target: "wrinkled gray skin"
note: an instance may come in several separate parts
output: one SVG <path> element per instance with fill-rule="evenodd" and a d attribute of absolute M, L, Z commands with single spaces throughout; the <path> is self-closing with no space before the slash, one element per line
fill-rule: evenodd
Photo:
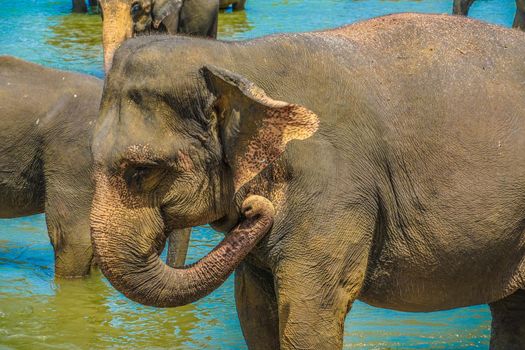
<path fill-rule="evenodd" d="M 105 71 L 109 70 L 115 50 L 126 40 L 135 36 L 155 33 L 180 34 L 213 38 L 217 36 L 219 0 L 100 0 L 100 6 L 103 19 L 103 42 Z"/>
<path fill-rule="evenodd" d="M 70 278 L 83 276 L 89 273 L 93 256 L 89 232 L 89 215 L 93 191 L 91 176 L 92 164 L 90 150 L 90 142 L 97 115 L 102 89 L 102 81 L 93 77 L 50 69 L 14 58 L 5 56 L 0 58 L 0 116 L 1 120 L 0 137 L 0 218 L 12 218 L 46 212 L 46 220 L 49 236 L 55 251 L 55 272 L 57 276 Z"/>
<path fill-rule="evenodd" d="M 525 128 L 525 36 L 519 32 L 456 16 L 402 14 L 378 18 L 330 31 L 273 36 L 242 42 L 219 42 L 180 37 L 162 37 L 130 40 L 119 50 L 106 83 L 93 145 L 96 184 L 91 223 L 96 256 L 104 273 L 116 288 L 138 302 L 162 307 L 182 305 L 212 292 L 237 265 L 235 281 L 236 305 L 249 349 L 338 349 L 342 348 L 344 319 L 356 298 L 377 307 L 424 312 L 488 303 L 493 314 L 491 349 L 525 349 Z M 206 224 L 228 233 L 225 240 L 232 249 L 224 249 L 224 243 L 195 265 L 179 269 L 168 268 L 158 259 L 156 247 L 164 242 L 166 228 Z M 251 194 L 269 199 L 276 209 L 273 227 L 252 250 L 253 234 L 238 235 L 238 225 L 245 225 L 245 210 L 238 207 Z"/>
<path fill-rule="evenodd" d="M 229 7 L 231 4 L 233 11 L 244 10 L 245 8 L 246 0 L 220 0 L 220 9 L 225 9 Z"/>
<path fill-rule="evenodd" d="M 0 142 L 0 218 L 13 218 L 46 212 L 48 233 L 55 252 L 55 274 L 59 277 L 70 278 L 86 276 L 90 271 L 93 258 L 89 228 L 89 216 L 93 194 L 92 171 L 92 161 L 90 145 L 93 130 L 98 113 L 103 84 L 101 80 L 85 75 L 51 69 L 8 56 L 0 56 L 0 115 L 1 121 Z M 182 241 L 177 250 L 172 247 L 169 253 L 169 264 L 182 266 L 186 253 L 189 230 L 174 233 L 170 238 L 175 242 Z"/>
<path fill-rule="evenodd" d="M 513 27 L 525 31 L 525 0 L 516 0 L 516 12 L 513 24 Z M 454 14 L 467 16 L 469 10 L 471 6 L 475 0 L 454 0 L 453 7 L 453 12 Z"/>

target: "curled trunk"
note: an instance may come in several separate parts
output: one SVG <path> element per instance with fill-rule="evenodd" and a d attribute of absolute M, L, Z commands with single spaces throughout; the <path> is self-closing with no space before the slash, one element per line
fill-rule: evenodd
<path fill-rule="evenodd" d="M 207 255 L 194 264 L 180 268 L 169 268 L 159 257 L 159 251 L 166 239 L 163 220 L 160 209 L 156 208 L 125 205 L 123 196 L 114 190 L 105 176 L 98 176 L 92 215 L 92 237 L 98 262 L 102 271 L 114 287 L 129 298 L 142 304 L 160 307 L 174 307 L 188 304 L 205 296 L 221 285 L 250 251 L 264 234 L 268 232 L 273 222 L 273 206 L 266 198 L 251 195 L 243 204 L 242 211 L 246 217 L 224 240 Z"/>

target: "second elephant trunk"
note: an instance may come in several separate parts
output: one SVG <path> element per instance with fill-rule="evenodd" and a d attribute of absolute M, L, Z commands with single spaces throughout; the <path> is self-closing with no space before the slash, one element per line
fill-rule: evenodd
<path fill-rule="evenodd" d="M 103 22 L 103 38 L 104 64 L 105 72 L 107 73 L 111 67 L 115 52 L 122 43 L 133 36 L 133 21 L 130 13 L 131 9 L 130 3 L 126 1 L 116 1 L 110 2 L 103 0 L 100 3 L 104 17 Z"/>
<path fill-rule="evenodd" d="M 196 263 L 182 268 L 170 268 L 161 261 L 158 252 L 165 242 L 166 237 L 160 208 L 138 207 L 124 203 L 124 197 L 111 187 L 107 176 L 98 176 L 92 215 L 92 237 L 96 255 L 100 268 L 115 288 L 134 301 L 147 305 L 161 307 L 174 307 L 187 304 L 206 296 L 221 285 L 256 244 L 270 229 L 273 222 L 273 206 L 266 198 L 251 195 L 243 204 L 243 211 L 246 217 L 224 240 L 207 255 Z"/>

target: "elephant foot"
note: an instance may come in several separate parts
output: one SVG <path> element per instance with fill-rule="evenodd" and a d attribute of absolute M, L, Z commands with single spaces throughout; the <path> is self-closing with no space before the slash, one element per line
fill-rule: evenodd
<path fill-rule="evenodd" d="M 490 350 L 520 350 L 525 349 L 525 290 L 518 290 L 513 294 L 496 302 L 489 304 L 492 315 L 492 326 L 490 346 Z"/>

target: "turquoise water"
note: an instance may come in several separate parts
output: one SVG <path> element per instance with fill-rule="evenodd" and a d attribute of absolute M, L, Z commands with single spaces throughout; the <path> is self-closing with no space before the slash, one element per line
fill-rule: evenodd
<path fill-rule="evenodd" d="M 100 274 L 79 281 L 53 281 L 53 253 L 47 237 L 43 215 L 12 220 L 0 220 L 0 349 L 90 349 L 94 348 L 199 349 L 245 349 L 234 306 L 232 278 L 211 295 L 196 303 L 182 308 L 165 310 L 146 307 L 131 302 L 112 289 Z M 15 1 L 0 0 L 0 54 L 10 54 L 44 65 L 102 76 L 102 52 L 100 44 L 100 18 L 96 15 L 73 15 L 69 13 L 70 0 L 21 0 Z M 441 312 L 420 314 L 404 313 L 374 308 L 357 302 L 346 321 L 345 348 L 366 349 L 406 349 L 410 348 L 461 349 L 487 348 L 489 340 L 489 313 L 486 305 Z M 248 0 L 247 12 L 222 13 L 220 19 L 220 38 L 227 40 L 250 38 L 278 32 L 311 30 L 332 27 L 383 14 L 408 11 L 440 13 L 450 13 L 452 0 L 326 0 L 320 1 L 280 0 Z M 472 17 L 510 27 L 514 13 L 514 0 L 477 0 L 471 11 Z M 221 239 L 220 235 L 205 227 L 196 229 L 192 237 L 189 260 L 194 261 L 207 252 Z"/>

